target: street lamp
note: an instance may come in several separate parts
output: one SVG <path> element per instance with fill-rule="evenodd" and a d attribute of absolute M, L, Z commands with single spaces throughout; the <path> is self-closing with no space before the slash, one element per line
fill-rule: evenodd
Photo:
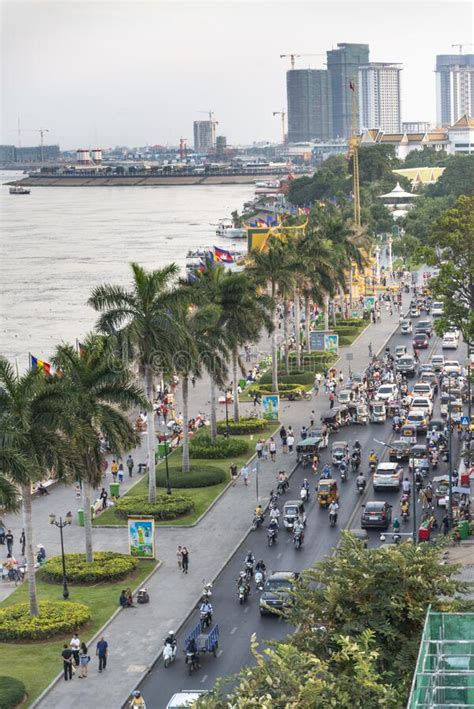
<path fill-rule="evenodd" d="M 164 434 L 165 454 L 165 464 L 166 474 L 167 490 L 167 494 L 170 495 L 172 494 L 169 471 L 168 460 L 168 434 Z"/>
<path fill-rule="evenodd" d="M 410 445 L 409 469 L 411 465 L 413 480 L 412 492 L 413 494 L 413 529 L 412 536 L 414 545 L 416 545 L 418 536 L 417 532 L 416 521 L 416 490 L 415 471 L 413 451 L 413 447 Z M 401 451 L 402 449 L 398 447 L 394 444 L 387 444 L 386 442 L 374 439 L 375 442 L 382 445 L 387 448 L 392 448 L 396 450 Z"/>
<path fill-rule="evenodd" d="M 50 524 L 54 525 L 59 528 L 60 532 L 61 550 L 62 559 L 63 581 L 63 598 L 66 599 L 69 597 L 69 592 L 67 583 L 66 570 L 64 547 L 63 534 L 63 528 L 72 523 L 73 516 L 71 512 L 67 512 L 64 520 L 60 515 L 59 522 L 54 514 L 49 514 L 49 520 Z"/>
<path fill-rule="evenodd" d="M 226 438 L 230 437 L 229 436 L 229 424 L 228 407 L 228 403 L 227 390 L 224 390 L 225 407 L 226 423 Z"/>

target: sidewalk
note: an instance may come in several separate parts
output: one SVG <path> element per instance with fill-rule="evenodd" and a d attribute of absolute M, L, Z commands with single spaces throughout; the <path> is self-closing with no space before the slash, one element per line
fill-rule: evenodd
<path fill-rule="evenodd" d="M 109 645 L 109 665 L 105 674 L 98 675 L 94 644 L 91 648 L 92 661 L 88 680 L 84 683 L 58 681 L 41 701 L 34 705 L 45 709 L 54 706 L 63 709 L 76 709 L 77 705 L 92 706 L 106 693 L 108 706 L 120 707 L 159 653 L 165 636 L 170 629 L 177 630 L 200 597 L 203 581 L 214 579 L 245 537 L 249 529 L 256 503 L 255 476 L 252 472 L 247 489 L 240 478 L 236 487 L 229 487 L 199 524 L 192 528 L 158 528 L 156 532 L 156 555 L 163 563 L 147 583 L 151 600 L 149 605 L 130 609 L 117 615 L 103 633 Z M 349 363 L 353 372 L 361 371 L 367 366 L 369 341 L 375 353 L 383 347 L 398 323 L 398 315 L 389 316 L 384 309 L 381 323 L 370 325 L 350 348 L 341 348 L 337 368 L 348 374 Z M 77 507 L 73 489 L 57 487 L 48 498 L 35 500 L 33 507 L 37 534 L 51 555 L 59 551 L 59 537 L 46 522 L 50 510 L 58 514 Z M 292 425 L 297 438 L 302 425 L 308 425 L 310 413 L 314 409 L 317 417 L 328 408 L 328 397 L 321 392 L 310 401 L 283 402 L 280 418 L 286 426 Z M 259 466 L 259 491 L 261 500 L 268 500 L 270 490 L 276 486 L 276 474 L 280 469 L 293 470 L 296 454 L 283 454 L 279 448 L 276 462 L 262 461 Z M 94 528 L 94 548 L 128 552 L 126 529 L 108 529 Z M 74 525 L 66 531 L 66 551 L 84 549 L 83 529 Z M 192 409 L 206 411 L 204 402 L 208 402 L 208 381 L 202 380 L 192 392 Z M 190 552 L 190 567 L 188 576 L 178 571 L 175 554 L 178 543 L 186 545 Z M 58 642 L 58 673 L 61 669 L 60 646 Z M 350 351 L 354 354 L 351 361 L 346 360 L 345 354 Z M 142 458 L 135 454 L 136 463 Z M 7 519 L 7 523 L 13 524 L 13 519 Z M 14 526 L 18 531 L 18 520 Z"/>

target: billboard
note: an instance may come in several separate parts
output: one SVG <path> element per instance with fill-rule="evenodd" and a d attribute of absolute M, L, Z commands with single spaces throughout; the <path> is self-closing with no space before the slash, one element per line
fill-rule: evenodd
<path fill-rule="evenodd" d="M 324 334 L 324 349 L 330 352 L 334 353 L 338 353 L 338 348 L 339 334 Z"/>
<path fill-rule="evenodd" d="M 267 395 L 262 397 L 262 406 L 263 418 L 270 420 L 279 420 L 279 395 Z"/>
<path fill-rule="evenodd" d="M 149 516 L 142 516 L 138 517 L 128 517 L 128 530 L 129 552 L 131 556 L 139 558 L 155 558 L 155 521 L 153 517 Z"/>
<path fill-rule="evenodd" d="M 365 296 L 364 299 L 364 309 L 366 310 L 370 310 L 374 308 L 375 304 L 375 296 Z"/>

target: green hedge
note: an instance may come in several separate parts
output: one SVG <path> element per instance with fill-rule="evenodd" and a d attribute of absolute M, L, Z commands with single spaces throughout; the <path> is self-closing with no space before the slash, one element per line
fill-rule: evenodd
<path fill-rule="evenodd" d="M 149 503 L 147 496 L 142 495 L 140 496 L 128 495 L 117 500 L 115 507 L 116 514 L 121 517 L 125 517 L 137 515 L 148 515 L 152 516 L 157 520 L 171 520 L 189 513 L 194 510 L 195 504 L 191 496 L 184 493 L 177 494 L 173 493 L 172 495 L 164 494 L 158 494 L 155 503 Z"/>
<path fill-rule="evenodd" d="M 359 327 L 347 326 L 343 326 L 339 327 L 339 325 L 335 330 L 337 334 L 342 335 L 354 336 L 359 334 L 366 327 L 364 326 Z"/>
<path fill-rule="evenodd" d="M 0 610 L 0 641 L 10 642 L 20 640 L 43 640 L 58 635 L 70 634 L 90 620 L 91 614 L 89 607 L 81 603 L 64 601 L 56 602 L 39 601 L 40 615 L 36 617 L 29 615 L 29 603 L 18 603 Z"/>
<path fill-rule="evenodd" d="M 220 459 L 240 456 L 248 452 L 249 448 L 248 442 L 244 440 L 222 438 L 218 438 L 214 444 L 209 434 L 204 434 L 192 439 L 190 444 L 189 451 L 190 458 L 213 459 Z"/>
<path fill-rule="evenodd" d="M 94 552 L 94 562 L 88 564 L 85 554 L 74 553 L 66 555 L 66 565 L 68 581 L 81 584 L 90 584 L 103 581 L 115 581 L 123 579 L 132 573 L 138 567 L 138 561 L 127 555 L 114 552 Z M 49 559 L 43 567 L 43 578 L 48 581 L 62 583 L 62 563 L 60 555 Z"/>
<path fill-rule="evenodd" d="M 191 465 L 191 469 L 189 473 L 183 473 L 180 467 L 174 468 L 170 468 L 169 473 L 172 488 L 197 488 L 206 487 L 219 484 L 227 479 L 227 475 L 225 471 L 220 468 L 215 466 L 198 463 L 198 464 Z M 158 487 L 163 488 L 167 486 L 165 465 L 161 464 L 157 469 L 156 474 L 156 482 Z"/>
<path fill-rule="evenodd" d="M 0 709 L 12 709 L 21 703 L 26 693 L 25 684 L 16 678 L 8 676 L 0 676 Z"/>
<path fill-rule="evenodd" d="M 229 419 L 229 435 L 242 435 L 258 433 L 264 431 L 268 423 L 268 421 L 264 419 L 243 417 L 236 424 L 233 419 Z M 218 433 L 225 434 L 227 429 L 226 421 L 219 421 L 217 424 Z"/>
<path fill-rule="evenodd" d="M 253 394 L 258 393 L 262 395 L 272 393 L 273 389 L 272 384 L 264 384 L 262 385 L 254 385 L 249 389 L 249 393 L 253 395 Z M 280 393 L 288 393 L 297 392 L 301 391 L 301 385 L 297 384 L 282 384 L 279 388 Z"/>
<path fill-rule="evenodd" d="M 314 380 L 314 376 L 312 372 L 301 370 L 294 372 L 290 370 L 290 374 L 288 375 L 283 372 L 279 372 L 278 377 L 279 386 L 282 384 L 291 384 L 308 385 L 312 384 Z M 266 384 L 271 384 L 272 380 L 272 375 L 268 372 L 263 375 L 259 381 L 259 385 Z"/>

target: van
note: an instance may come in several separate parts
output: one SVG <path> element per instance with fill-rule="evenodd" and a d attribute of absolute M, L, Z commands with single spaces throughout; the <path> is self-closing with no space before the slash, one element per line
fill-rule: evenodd
<path fill-rule="evenodd" d="M 431 310 L 431 313 L 433 317 L 438 317 L 442 316 L 444 311 L 444 307 L 442 302 L 436 301 L 438 302 L 433 302 Z"/>
<path fill-rule="evenodd" d="M 442 349 L 457 349 L 459 341 L 459 338 L 455 332 L 446 332 L 443 337 L 442 344 Z"/>

